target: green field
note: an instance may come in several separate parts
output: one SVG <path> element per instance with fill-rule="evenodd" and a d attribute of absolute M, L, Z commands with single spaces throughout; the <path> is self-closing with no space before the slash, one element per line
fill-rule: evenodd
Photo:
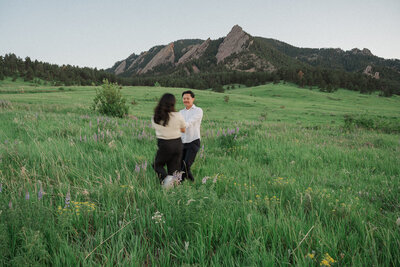
<path fill-rule="evenodd" d="M 400 207 L 400 96 L 386 98 L 344 90 L 329 94 L 285 84 L 270 84 L 249 88 L 239 88 L 217 93 L 208 90 L 196 92 L 196 104 L 203 108 L 202 148 L 192 168 L 197 181 L 166 191 L 161 189 L 151 164 L 156 151 L 155 131 L 150 128 L 150 119 L 158 98 L 165 92 L 173 92 L 179 101 L 183 88 L 123 87 L 122 92 L 130 106 L 130 118 L 119 119 L 100 116 L 89 109 L 95 95 L 95 87 L 63 87 L 35 86 L 21 81 L 13 82 L 7 80 L 0 83 L 0 266 L 48 265 L 57 266 L 149 266 L 262 266 L 285 265 L 318 266 L 395 266 L 400 264 Z M 177 109 L 184 107 L 178 100 Z"/>

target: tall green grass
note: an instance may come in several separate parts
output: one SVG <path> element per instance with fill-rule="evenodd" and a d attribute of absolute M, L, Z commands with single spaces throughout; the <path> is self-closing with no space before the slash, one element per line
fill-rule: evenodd
<path fill-rule="evenodd" d="M 119 119 L 102 117 L 88 110 L 96 90 L 91 87 L 74 87 L 47 93 L 2 93 L 0 99 L 11 103 L 0 109 L 0 239 L 0 265 L 54 265 L 59 266 L 120 265 L 125 266 L 160 265 L 165 266 L 184 265 L 261 266 L 284 265 L 318 266 L 325 264 L 341 266 L 394 266 L 400 264 L 400 227 L 395 223 L 400 214 L 400 182 L 399 133 L 384 130 L 376 122 L 373 127 L 346 126 L 345 115 L 363 116 L 372 120 L 378 118 L 394 128 L 399 126 L 399 97 L 383 98 L 341 90 L 331 94 L 296 88 L 289 85 L 270 85 L 230 90 L 223 94 L 196 90 L 197 105 L 203 108 L 202 148 L 193 167 L 196 183 L 187 183 L 168 191 L 161 189 L 151 165 L 156 149 L 155 134 L 148 124 L 157 100 L 167 90 L 179 98 L 183 88 L 124 87 L 122 92 L 129 102 L 135 101 L 130 110 L 131 118 Z M 41 183 L 45 194 L 39 197 Z"/>

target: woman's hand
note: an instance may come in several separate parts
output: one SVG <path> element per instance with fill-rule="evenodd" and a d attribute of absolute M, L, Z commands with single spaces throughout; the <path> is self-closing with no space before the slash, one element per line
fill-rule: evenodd
<path fill-rule="evenodd" d="M 186 129 L 187 128 L 180 128 L 181 133 L 185 133 Z"/>

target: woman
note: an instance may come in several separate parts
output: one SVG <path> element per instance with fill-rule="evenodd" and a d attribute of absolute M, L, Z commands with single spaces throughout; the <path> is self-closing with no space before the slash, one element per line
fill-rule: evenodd
<path fill-rule="evenodd" d="M 162 184 L 167 175 L 173 175 L 174 172 L 180 170 L 183 147 L 181 139 L 181 133 L 184 133 L 186 125 L 183 116 L 175 110 L 175 105 L 176 101 L 174 95 L 166 93 L 161 98 L 154 111 L 154 115 L 152 119 L 152 125 L 156 133 L 158 149 L 153 166 Z M 167 164 L 168 174 L 164 168 Z"/>

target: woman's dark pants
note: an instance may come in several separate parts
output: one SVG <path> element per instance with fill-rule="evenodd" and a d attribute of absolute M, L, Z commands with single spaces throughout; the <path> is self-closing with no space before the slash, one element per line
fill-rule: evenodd
<path fill-rule="evenodd" d="M 172 139 L 168 140 L 162 139 L 157 139 L 158 148 L 153 166 L 161 183 L 167 175 L 173 175 L 174 171 L 179 171 L 181 168 L 181 163 L 183 147 L 182 142 L 180 137 L 176 139 Z M 166 172 L 164 166 L 167 165 L 168 172 Z"/>

